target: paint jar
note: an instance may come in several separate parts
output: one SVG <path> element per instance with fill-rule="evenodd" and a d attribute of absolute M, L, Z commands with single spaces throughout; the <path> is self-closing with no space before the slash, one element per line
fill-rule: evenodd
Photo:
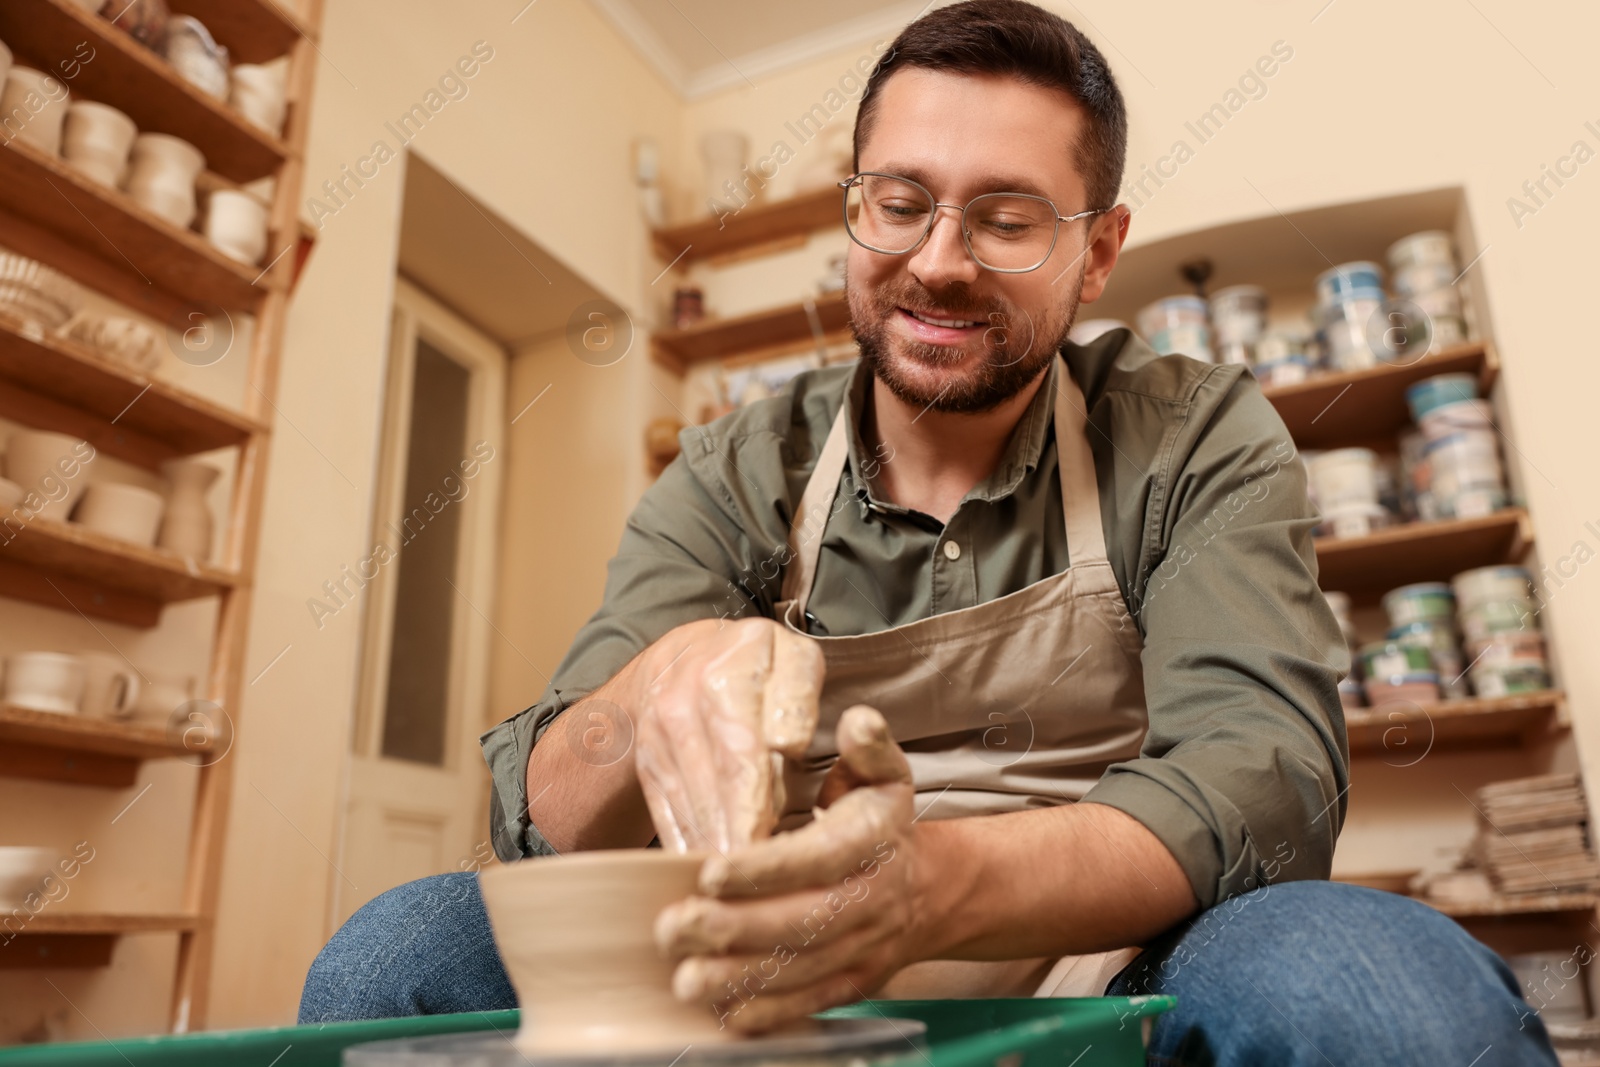
<path fill-rule="evenodd" d="M 1136 319 L 1139 331 L 1146 339 L 1152 349 L 1162 355 L 1182 354 L 1207 362 L 1215 362 L 1205 301 L 1198 296 L 1178 295 L 1158 300 L 1142 309 Z"/>
<path fill-rule="evenodd" d="M 1490 601 L 1521 600 L 1531 601 L 1533 597 L 1533 580 L 1529 571 L 1523 567 L 1511 565 L 1498 565 L 1463 571 L 1454 576 L 1450 582 L 1459 610 L 1466 611 Z"/>
<path fill-rule="evenodd" d="M 1364 674 L 1369 684 L 1374 681 L 1384 681 L 1409 675 L 1433 670 L 1431 655 L 1427 647 L 1390 640 L 1363 646 L 1360 651 Z"/>
<path fill-rule="evenodd" d="M 1451 698 L 1466 698 L 1469 694 L 1464 661 L 1460 645 L 1456 639 L 1454 618 L 1440 621 L 1419 621 L 1390 629 L 1386 635 L 1389 640 L 1403 645 L 1421 647 L 1428 650 L 1434 669 L 1439 675 L 1439 685 L 1444 696 Z"/>
<path fill-rule="evenodd" d="M 1470 674 L 1473 691 L 1481 698 L 1491 699 L 1546 690 L 1550 688 L 1552 683 L 1547 667 L 1543 665 L 1489 666 L 1480 662 L 1473 665 Z"/>
<path fill-rule="evenodd" d="M 1320 453 L 1308 461 L 1308 471 L 1317 502 L 1325 514 L 1333 510 L 1352 505 L 1372 506 L 1378 504 L 1377 455 L 1373 450 L 1364 448 L 1341 448 Z"/>
<path fill-rule="evenodd" d="M 1356 261 L 1338 265 L 1318 275 L 1314 282 L 1317 304 L 1323 308 L 1354 299 L 1364 300 L 1375 299 L 1381 302 L 1384 297 L 1382 268 L 1376 263 L 1368 261 Z"/>
<path fill-rule="evenodd" d="M 1434 408 L 1419 419 L 1419 425 L 1426 437 L 1433 441 L 1461 431 L 1493 431 L 1492 411 L 1488 402 L 1480 398 L 1450 402 Z"/>
<path fill-rule="evenodd" d="M 1241 345 L 1252 351 L 1266 331 L 1268 296 L 1265 289 L 1254 285 L 1237 285 L 1218 290 L 1210 297 L 1209 308 L 1214 337 L 1220 347 L 1232 344 Z"/>
<path fill-rule="evenodd" d="M 1475 644 L 1501 634 L 1537 631 L 1536 605 L 1530 600 L 1519 599 L 1515 600 L 1494 600 L 1481 603 L 1459 612 L 1459 622 L 1464 637 L 1468 644 Z"/>
<path fill-rule="evenodd" d="M 1393 270 L 1392 283 L 1394 292 L 1404 297 L 1413 297 L 1419 294 L 1452 288 L 1456 277 L 1453 264 L 1441 263 L 1421 263 Z"/>
<path fill-rule="evenodd" d="M 1451 234 L 1442 230 L 1429 230 L 1411 234 L 1396 241 L 1388 247 L 1386 257 L 1390 267 L 1396 274 L 1409 268 L 1431 265 L 1442 265 L 1454 271 L 1456 260 L 1454 240 Z"/>
<path fill-rule="evenodd" d="M 1548 664 L 1545 637 L 1535 629 L 1496 634 L 1470 645 L 1474 664 L 1501 667 L 1535 665 L 1544 666 Z"/>
<path fill-rule="evenodd" d="M 1428 704 L 1437 702 L 1440 697 L 1439 673 L 1430 669 L 1391 676 L 1385 679 L 1368 678 L 1363 686 L 1369 705 L 1376 708 L 1395 703 Z M 1427 650 L 1416 649 L 1425 656 Z"/>
<path fill-rule="evenodd" d="M 1392 514 L 1380 504 L 1350 504 L 1331 509 L 1325 509 L 1322 514 L 1322 520 L 1315 531 L 1316 536 L 1340 539 L 1366 536 L 1376 531 L 1392 525 Z"/>
<path fill-rule="evenodd" d="M 1452 433 L 1428 443 L 1425 450 L 1431 473 L 1431 490 L 1442 517 L 1465 518 L 1481 517 L 1506 507 L 1508 500 L 1495 434 L 1490 431 L 1477 430 Z"/>
<path fill-rule="evenodd" d="M 1252 367 L 1252 371 L 1259 383 L 1266 388 L 1280 387 L 1303 383 L 1311 376 L 1312 364 L 1302 356 L 1293 356 L 1283 359 L 1266 362 L 1258 362 Z"/>
<path fill-rule="evenodd" d="M 1381 293 L 1372 296 L 1352 297 L 1335 303 L 1318 306 L 1319 333 L 1326 348 L 1328 367 L 1336 371 L 1351 371 L 1368 369 L 1378 365 L 1378 354 L 1369 338 L 1369 327 L 1375 316 L 1380 315 L 1385 303 Z"/>
<path fill-rule="evenodd" d="M 1428 520 L 1437 517 L 1432 505 L 1431 490 L 1431 470 L 1425 458 L 1426 438 L 1419 430 L 1411 430 L 1401 434 L 1398 439 L 1400 471 L 1402 489 L 1400 514 L 1404 520 Z"/>
<path fill-rule="evenodd" d="M 1468 647 L 1472 657 L 1471 677 L 1474 691 L 1480 697 L 1490 698 L 1548 689 L 1552 685 L 1543 636 L 1537 632 L 1523 631 L 1493 635 Z"/>
<path fill-rule="evenodd" d="M 1434 410 L 1456 402 L 1479 399 L 1476 375 L 1466 373 L 1453 373 L 1433 376 L 1419 381 L 1406 388 L 1405 395 L 1408 407 L 1414 420 L 1419 421 Z"/>
<path fill-rule="evenodd" d="M 1383 595 L 1382 604 L 1392 627 L 1402 628 L 1419 623 L 1448 624 L 1453 632 L 1456 609 L 1455 595 L 1448 584 L 1441 582 L 1411 584 L 1394 589 Z"/>

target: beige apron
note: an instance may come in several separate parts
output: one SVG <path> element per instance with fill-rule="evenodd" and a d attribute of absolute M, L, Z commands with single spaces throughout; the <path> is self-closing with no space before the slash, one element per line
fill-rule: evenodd
<path fill-rule="evenodd" d="M 779 826 L 786 829 L 807 822 L 823 777 L 836 759 L 835 726 L 844 709 L 861 702 L 882 710 L 914 773 L 917 817 L 943 818 L 1008 812 L 1077 801 L 1098 781 L 1106 765 L 1137 756 L 1147 725 L 1140 660 L 1142 643 L 1107 558 L 1092 454 L 1085 433 L 1085 404 L 1065 365 L 1056 368 L 1055 429 L 1070 568 L 1001 598 L 871 634 L 817 637 L 827 662 L 819 727 L 805 759 L 786 774 L 787 807 Z M 1100 996 L 1108 983 L 1139 951 L 1131 948 L 1082 956 L 992 962 L 929 961 L 896 973 L 881 996 Z M 789 531 L 792 562 L 786 570 L 777 616 L 801 634 L 825 528 L 848 457 L 846 417 L 841 406 Z"/>

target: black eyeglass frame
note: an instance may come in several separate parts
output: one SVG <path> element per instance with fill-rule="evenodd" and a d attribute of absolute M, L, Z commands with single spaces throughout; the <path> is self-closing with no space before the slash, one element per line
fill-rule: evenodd
<path fill-rule="evenodd" d="M 1048 262 L 1058 238 L 1061 224 L 1107 213 L 1112 209 L 1091 209 L 1068 216 L 1060 215 L 1053 201 L 1033 194 L 1000 192 L 980 194 L 965 205 L 941 204 L 926 187 L 911 179 L 883 172 L 858 172 L 837 183 L 843 193 L 843 213 L 846 230 L 851 240 L 870 251 L 886 255 L 907 255 L 917 250 L 932 232 L 939 208 L 950 208 L 960 211 L 960 227 L 964 244 L 972 260 L 983 269 L 998 273 L 1018 274 L 1033 272 Z M 970 230 L 967 224 L 967 212 L 973 204 L 985 199 L 1000 196 L 1029 199 L 1045 204 L 1055 218 L 1055 224 L 1049 246 L 1039 262 L 1027 268 L 1005 268 L 993 267 L 983 262 L 972 247 Z M 904 183 L 921 191 L 932 206 L 924 232 L 906 249 L 899 251 L 886 250 L 868 244 L 857 236 L 849 213 L 849 191 L 867 176 L 876 176 Z"/>

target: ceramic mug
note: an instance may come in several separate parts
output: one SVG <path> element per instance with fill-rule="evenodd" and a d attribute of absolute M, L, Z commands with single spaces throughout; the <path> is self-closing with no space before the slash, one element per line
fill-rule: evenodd
<path fill-rule="evenodd" d="M 6 477 L 22 487 L 25 493 L 35 493 L 46 502 L 36 511 L 36 516 L 64 523 L 86 484 L 85 455 L 92 459 L 94 452 L 88 443 L 69 435 L 37 431 L 16 431 L 8 439 L 6 458 Z"/>
<path fill-rule="evenodd" d="M 119 110 L 94 101 L 76 101 L 67 109 L 62 144 L 62 155 L 73 167 L 100 184 L 116 189 L 126 167 L 130 151 L 138 131 L 134 121 Z"/>
<path fill-rule="evenodd" d="M 165 499 L 160 493 L 137 486 L 111 482 L 95 482 L 88 487 L 74 520 L 85 527 L 124 541 L 147 546 L 154 544 L 165 506 Z"/>
<path fill-rule="evenodd" d="M 204 156 L 191 144 L 173 136 L 157 133 L 142 133 L 135 139 L 124 187 L 131 197 L 144 207 L 180 227 L 188 227 L 196 215 L 195 181 L 205 164 Z"/>
<path fill-rule="evenodd" d="M 232 67 L 230 102 L 247 120 L 275 136 L 281 135 L 286 112 L 286 85 L 287 63 L 286 57 L 266 64 L 238 64 Z"/>
<path fill-rule="evenodd" d="M 232 190 L 217 190 L 209 196 L 204 231 L 207 239 L 224 254 L 249 265 L 258 265 L 266 250 L 268 216 L 266 207 L 248 194 Z"/>
<path fill-rule="evenodd" d="M 133 714 L 142 690 L 142 682 L 138 671 L 129 662 L 119 655 L 101 652 L 85 652 L 77 654 L 86 666 L 86 683 L 81 707 L 84 715 L 117 719 L 129 717 Z"/>
<path fill-rule="evenodd" d="M 193 699 L 194 677 L 152 677 L 146 679 L 141 685 L 133 706 L 133 713 L 139 717 L 167 723 L 176 710 Z"/>
<path fill-rule="evenodd" d="M 62 131 L 71 96 L 62 82 L 47 73 L 29 67 L 11 66 L 5 77 L 4 90 L 0 94 L 0 139 L 7 143 L 14 139 L 21 140 L 53 156 L 60 154 Z"/>
<path fill-rule="evenodd" d="M 75 715 L 80 709 L 87 680 L 87 666 L 80 657 L 57 652 L 26 652 L 7 657 L 4 687 L 5 699 L 8 704 L 33 710 Z"/>

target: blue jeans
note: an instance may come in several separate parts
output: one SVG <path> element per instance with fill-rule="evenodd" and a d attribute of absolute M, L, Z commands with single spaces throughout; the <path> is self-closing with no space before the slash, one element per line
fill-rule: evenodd
<path fill-rule="evenodd" d="M 1150 1062 L 1194 1067 L 1404 1064 L 1474 1067 L 1556 1063 L 1543 1027 L 1501 959 L 1447 918 L 1414 900 L 1354 886 L 1309 881 L 1271 885 L 1225 902 L 1163 936 L 1113 979 L 1106 993 L 1121 996 L 1160 992 L 1177 996 L 1177 1008 L 1157 1019 L 1150 1041 Z M 444 874 L 403 885 L 366 904 L 333 938 L 312 964 L 298 1013 L 300 1024 L 515 1007 L 515 995 L 496 952 L 474 874 Z"/>

